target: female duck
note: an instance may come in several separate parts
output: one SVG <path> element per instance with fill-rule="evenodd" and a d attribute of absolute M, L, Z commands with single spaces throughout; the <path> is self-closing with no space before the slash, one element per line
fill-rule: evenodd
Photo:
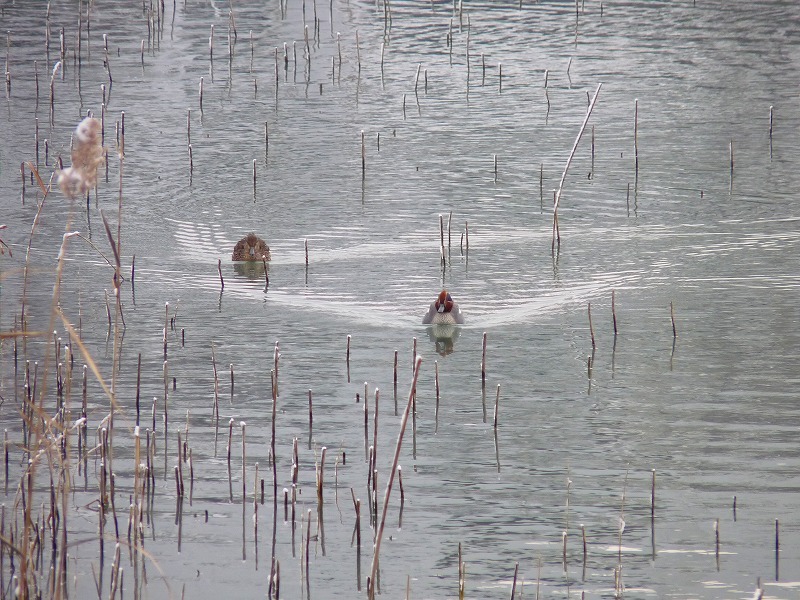
<path fill-rule="evenodd" d="M 240 240 L 235 246 L 232 255 L 232 261 L 255 261 L 270 260 L 271 256 L 269 248 L 265 241 L 253 233 L 250 233 Z"/>
<path fill-rule="evenodd" d="M 424 317 L 422 323 L 435 325 L 440 324 L 446 324 L 450 325 L 461 324 L 465 322 L 464 318 L 460 309 L 447 290 L 443 289 L 439 294 L 437 298 L 431 305 L 427 313 Z"/>

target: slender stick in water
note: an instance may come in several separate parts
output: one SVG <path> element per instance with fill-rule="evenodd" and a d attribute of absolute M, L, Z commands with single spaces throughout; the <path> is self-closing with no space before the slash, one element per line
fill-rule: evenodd
<path fill-rule="evenodd" d="M 358 67 L 358 73 L 360 76 L 361 68 L 360 47 L 358 30 L 357 29 L 355 34 L 356 42 L 357 63 Z"/>
<path fill-rule="evenodd" d="M 500 384 L 497 385 L 495 404 L 494 410 L 493 427 L 495 431 L 497 430 L 498 420 L 499 399 L 500 393 Z"/>
<path fill-rule="evenodd" d="M 221 266 L 221 259 L 218 259 L 218 272 L 220 280 L 221 286 L 221 290 L 224 290 L 224 280 L 222 275 Z"/>
<path fill-rule="evenodd" d="M 656 479 L 656 470 L 652 468 L 651 491 L 651 497 L 650 501 L 651 509 L 651 520 L 654 520 L 655 514 L 655 501 Z"/>
<path fill-rule="evenodd" d="M 553 211 L 553 238 L 551 246 L 551 250 L 555 250 L 557 226 L 557 213 L 563 188 L 569 167 L 576 151 L 581 138 L 585 129 L 602 87 L 602 83 L 599 83 L 592 99 L 590 103 L 585 117 L 567 161 L 556 194 Z M 560 244 L 560 234 L 558 240 Z"/>
<path fill-rule="evenodd" d="M 385 46 L 385 42 L 382 42 L 381 45 L 380 61 L 381 71 L 381 80 L 383 86 L 384 80 L 384 58 Z"/>
<path fill-rule="evenodd" d="M 614 332 L 615 338 L 617 334 L 618 333 L 617 324 L 617 320 L 615 310 L 615 292 L 612 288 L 612 316 Z"/>
<path fill-rule="evenodd" d="M 365 135 L 364 130 L 361 130 L 361 155 L 362 177 L 362 182 L 365 178 L 366 170 L 366 156 Z"/>
<path fill-rule="evenodd" d="M 446 256 L 444 242 L 444 228 L 443 215 L 439 213 L 440 237 L 440 259 L 443 264 L 446 260 Z"/>
<path fill-rule="evenodd" d="M 515 565 L 514 577 L 513 577 L 511 593 L 511 600 L 514 600 L 516 591 L 516 583 L 517 585 L 518 570 L 519 565 L 518 561 Z"/>
<path fill-rule="evenodd" d="M 593 351 L 596 347 L 596 344 L 591 314 L 591 303 L 588 303 L 588 317 L 591 339 Z"/>
<path fill-rule="evenodd" d="M 671 300 L 670 305 L 670 314 L 672 326 L 673 338 L 676 338 L 677 336 L 675 320 L 673 303 Z"/>
<path fill-rule="evenodd" d="M 635 176 L 638 180 L 639 157 L 638 159 L 638 99 L 635 99 L 634 127 L 634 143 L 635 165 Z"/>
<path fill-rule="evenodd" d="M 773 107 L 771 104 L 769 111 L 769 135 L 770 155 L 770 159 L 772 158 L 773 138 Z"/>
<path fill-rule="evenodd" d="M 486 354 L 487 338 L 487 334 L 485 331 L 483 334 L 482 348 L 481 373 L 482 387 L 485 387 L 486 369 Z"/>

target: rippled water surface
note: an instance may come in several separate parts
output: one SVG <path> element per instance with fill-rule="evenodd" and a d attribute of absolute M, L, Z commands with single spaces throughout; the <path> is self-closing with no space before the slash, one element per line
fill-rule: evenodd
<path fill-rule="evenodd" d="M 276 439 L 278 501 L 275 541 L 283 597 L 336 598 L 363 596 L 372 553 L 367 481 L 376 387 L 380 389 L 377 443 L 379 495 L 382 499 L 411 377 L 413 347 L 422 357 L 415 424 L 409 423 L 400 457 L 405 502 L 393 488 L 381 553 L 380 589 L 385 597 L 458 598 L 458 544 L 466 565 L 466 598 L 508 598 L 518 562 L 516 594 L 525 597 L 614 597 L 616 570 L 627 598 L 751 598 L 760 580 L 767 598 L 795 598 L 800 588 L 799 298 L 800 272 L 799 146 L 800 9 L 795 2 L 581 2 L 496 2 L 288 2 L 283 14 L 279 3 L 176 1 L 148 28 L 149 3 L 92 4 L 88 31 L 84 3 L 79 66 L 76 2 L 6 2 L 0 4 L 9 79 L 0 116 L 0 237 L 12 250 L 0 256 L 0 332 L 17 329 L 24 302 L 29 330 L 47 330 L 58 251 L 65 228 L 82 232 L 68 244 L 59 303 L 109 382 L 114 336 L 109 339 L 105 297 L 113 288 L 110 250 L 99 210 L 121 231 L 124 315 L 114 439 L 117 508 L 124 539 L 132 485 L 137 360 L 141 353 L 142 427 L 152 429 L 152 398 L 156 397 L 156 496 L 146 529 L 147 585 L 129 593 L 149 597 L 264 597 L 268 592 L 273 531 L 270 374 L 276 341 L 280 346 Z M 72 205 L 56 189 L 47 197 L 31 237 L 41 193 L 27 173 L 23 203 L 20 163 L 33 162 L 47 183 L 60 155 L 69 164 L 70 134 L 87 111 L 102 115 L 109 160 L 95 197 Z M 44 363 L 42 342 L 16 340 L 5 337 L 0 348 L 0 420 L 10 439 L 11 483 L 2 499 L 11 522 L 25 456 L 19 415 L 25 360 Z M 89 598 L 100 574 L 96 460 L 70 496 L 70 593 Z M 433 341 L 420 319 L 442 286 L 450 289 L 468 319 L 451 343 Z M 291 487 L 292 443 L 299 438 L 297 515 L 312 513 L 309 577 L 302 577 L 299 524 L 293 553 L 291 519 L 284 521 L 283 489 Z M 250 230 L 267 239 L 272 253 L 266 290 L 264 266 L 230 262 L 231 247 Z M 195 475 L 193 493 L 179 511 L 174 479 L 179 434 L 187 429 Z M 560 244 L 551 252 L 553 196 L 597 85 L 600 94 L 568 172 L 559 207 Z M 108 401 L 89 372 L 89 440 L 108 413 Z M 166 302 L 173 324 L 168 335 L 168 420 L 165 429 L 162 337 Z M 326 447 L 323 533 L 318 523 L 315 470 Z M 352 491 L 362 501 L 362 565 L 358 573 Z M 215 441 L 212 347 L 219 371 L 220 431 Z M 107 589 L 116 536 L 107 524 L 103 586 Z M 66 56 L 52 83 L 54 110 L 50 125 L 50 88 L 63 26 Z M 246 504 L 242 505 L 242 422 L 246 422 Z M 252 508 L 256 478 L 266 480 L 266 502 Z M 229 420 L 234 419 L 230 486 L 226 450 Z M 368 388 L 369 442 L 364 436 L 364 385 Z M 485 389 L 481 383 L 482 337 L 487 332 Z M 40 472 L 39 505 L 49 497 L 47 476 Z M 115 150 L 124 111 L 124 162 Z M 125 587 L 134 588 L 133 568 L 125 557 Z M 445 265 L 440 261 L 440 214 L 444 225 Z M 308 423 L 308 389 L 313 395 L 313 430 Z M 392 389 L 395 351 L 398 355 L 398 391 Z M 492 429 L 499 384 L 498 426 Z"/>

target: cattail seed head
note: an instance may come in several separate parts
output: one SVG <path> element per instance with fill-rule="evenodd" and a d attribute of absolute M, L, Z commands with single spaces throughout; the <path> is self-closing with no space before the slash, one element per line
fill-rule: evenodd
<path fill-rule="evenodd" d="M 95 118 L 87 117 L 78 124 L 73 137 L 73 147 L 71 155 L 72 166 L 62 170 L 59 174 L 58 183 L 63 193 L 71 199 L 85 194 L 95 186 L 97 181 L 97 169 L 103 162 L 103 149 L 101 143 L 101 122 Z"/>

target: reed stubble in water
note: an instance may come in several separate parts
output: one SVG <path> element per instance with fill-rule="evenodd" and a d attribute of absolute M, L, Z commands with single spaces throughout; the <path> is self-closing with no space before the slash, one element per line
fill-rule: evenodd
<path fill-rule="evenodd" d="M 399 458 L 404 433 L 416 391 L 416 386 L 423 357 L 417 356 L 415 360 L 414 371 L 407 404 L 402 417 L 393 460 L 386 486 L 380 522 L 376 531 L 372 564 L 367 584 L 368 599 L 374 600 L 376 591 L 376 578 L 379 556 L 390 495 L 394 479 L 398 468 Z"/>

